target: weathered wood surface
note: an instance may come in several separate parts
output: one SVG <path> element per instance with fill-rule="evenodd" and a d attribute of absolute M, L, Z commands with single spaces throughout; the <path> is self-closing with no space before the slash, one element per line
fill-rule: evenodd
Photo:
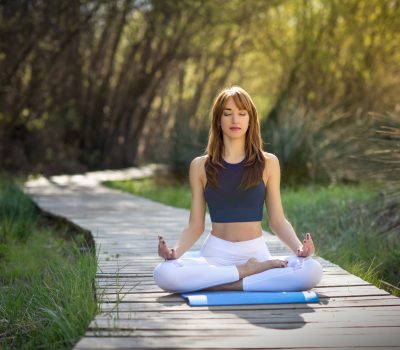
<path fill-rule="evenodd" d="M 400 349 L 400 299 L 395 297 L 324 259 L 316 257 L 324 267 L 324 277 L 315 290 L 320 296 L 320 303 L 196 307 L 190 307 L 179 295 L 166 293 L 155 285 L 152 276 L 153 269 L 161 260 L 157 255 L 157 234 L 161 233 L 172 245 L 188 222 L 188 210 L 178 209 L 136 196 L 105 188 L 97 183 L 86 181 L 84 186 L 80 186 L 78 181 L 72 183 L 58 182 L 52 183 L 44 180 L 25 184 L 25 189 L 43 210 L 65 217 L 83 228 L 91 231 L 95 241 L 98 258 L 98 269 L 96 279 L 96 290 L 99 303 L 99 312 L 89 326 L 86 332 L 74 349 L 183 348 L 205 348 L 322 349 Z M 265 232 L 264 237 L 273 256 L 284 256 L 292 253 L 274 236 Z M 205 233 L 192 249 L 198 249 L 212 225 L 207 214 Z"/>

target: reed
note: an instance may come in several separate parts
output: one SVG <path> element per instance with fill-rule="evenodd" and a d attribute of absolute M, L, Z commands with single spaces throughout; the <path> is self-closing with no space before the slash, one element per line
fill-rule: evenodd
<path fill-rule="evenodd" d="M 71 232 L 72 228 L 64 222 L 62 235 L 48 226 L 48 218 L 44 221 L 44 216 L 13 180 L 1 175 L 0 180 L 0 283 L 1 287 L 0 300 L 0 349 L 70 349 L 84 333 L 96 311 L 97 305 L 93 288 L 97 262 L 93 249 L 87 243 L 82 232 Z"/>

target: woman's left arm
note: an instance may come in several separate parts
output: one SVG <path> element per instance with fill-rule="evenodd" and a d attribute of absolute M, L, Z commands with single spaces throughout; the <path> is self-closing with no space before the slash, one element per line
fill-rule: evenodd
<path fill-rule="evenodd" d="M 303 243 L 299 240 L 290 222 L 286 218 L 282 207 L 280 189 L 280 182 L 281 174 L 279 160 L 275 155 L 270 153 L 266 154 L 268 175 L 267 181 L 265 202 L 267 207 L 268 218 L 268 222 L 272 232 L 276 234 L 280 240 L 284 242 L 297 256 L 308 256 L 313 254 L 315 250 L 312 240 L 311 235 L 307 233 Z"/>

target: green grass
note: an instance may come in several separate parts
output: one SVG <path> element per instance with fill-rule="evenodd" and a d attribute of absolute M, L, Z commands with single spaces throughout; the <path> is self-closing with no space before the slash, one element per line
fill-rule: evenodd
<path fill-rule="evenodd" d="M 378 214 L 383 208 L 383 198 L 377 194 L 374 190 L 366 185 L 354 186 L 345 186 L 320 187 L 312 189 L 303 187 L 295 190 L 284 190 L 282 194 L 282 200 L 286 215 L 297 232 L 303 234 L 307 232 L 312 232 L 317 249 L 316 254 L 338 264 L 350 272 L 378 286 L 383 287 L 379 282 L 380 279 L 399 287 L 400 243 L 398 239 L 398 234 L 385 232 L 381 230 Z"/>
<path fill-rule="evenodd" d="M 183 185 L 172 184 L 167 186 L 158 184 L 153 178 L 146 178 L 134 181 L 107 181 L 103 183 L 107 186 L 142 196 L 171 206 L 189 209 L 191 202 L 191 195 L 189 186 L 187 184 Z"/>
<path fill-rule="evenodd" d="M 93 287 L 97 263 L 96 257 L 92 249 L 88 249 L 83 234 L 75 232 L 71 235 L 72 228 L 64 224 L 59 227 L 63 232 L 53 232 L 38 209 L 34 206 L 29 197 L 23 194 L 16 183 L 8 178 L 0 176 L 0 335 L 0 349 L 70 349 L 84 333 L 97 308 Z"/>
<path fill-rule="evenodd" d="M 378 219 L 378 214 L 383 207 L 383 199 L 371 186 L 365 185 L 338 185 L 326 187 L 318 186 L 310 187 L 288 188 L 282 190 L 282 201 L 286 217 L 293 226 L 301 240 L 307 231 L 312 234 L 316 247 L 316 254 L 337 264 L 352 273 L 382 288 L 381 279 L 399 288 L 400 244 L 398 234 L 383 232 Z M 126 191 L 173 206 L 190 209 L 190 189 L 188 185 L 160 185 L 153 179 L 144 179 L 131 181 L 115 181 L 105 182 L 106 186 Z M 264 220 L 262 224 L 264 230 L 271 232 L 265 219 L 266 215 L 264 207 Z M 394 289 L 389 291 L 396 295 L 400 294 Z"/>

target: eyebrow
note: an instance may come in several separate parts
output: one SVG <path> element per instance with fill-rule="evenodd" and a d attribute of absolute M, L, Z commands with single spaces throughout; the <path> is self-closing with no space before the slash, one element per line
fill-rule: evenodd
<path fill-rule="evenodd" d="M 224 108 L 224 112 L 226 110 L 232 111 L 232 109 L 228 108 Z M 246 109 L 239 109 L 239 111 L 246 111 Z"/>

